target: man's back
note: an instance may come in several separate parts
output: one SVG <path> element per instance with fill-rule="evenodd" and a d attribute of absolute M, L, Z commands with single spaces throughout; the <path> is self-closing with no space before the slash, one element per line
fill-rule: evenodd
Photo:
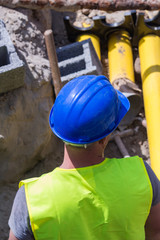
<path fill-rule="evenodd" d="M 58 168 L 48 174 L 43 176 L 37 180 L 25 185 L 27 200 L 32 229 L 34 233 L 35 239 L 82 239 L 87 240 L 110 239 L 125 240 L 145 239 L 144 226 L 150 210 L 152 199 L 152 188 L 142 159 L 135 157 L 122 159 L 105 159 L 102 163 L 92 166 L 76 169 L 64 169 Z"/>

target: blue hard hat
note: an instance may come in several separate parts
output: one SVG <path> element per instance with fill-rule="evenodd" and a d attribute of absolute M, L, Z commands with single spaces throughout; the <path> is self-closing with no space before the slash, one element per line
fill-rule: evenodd
<path fill-rule="evenodd" d="M 66 84 L 61 90 L 58 95 L 52 108 L 50 113 L 49 120 L 50 126 L 53 132 L 61 139 L 66 142 L 77 144 L 86 144 L 94 142 L 99 140 L 110 134 L 118 125 L 129 109 L 130 105 L 129 101 L 122 93 L 117 90 L 115 90 L 107 78 L 104 76 L 87 75 L 85 76 L 77 77 Z"/>

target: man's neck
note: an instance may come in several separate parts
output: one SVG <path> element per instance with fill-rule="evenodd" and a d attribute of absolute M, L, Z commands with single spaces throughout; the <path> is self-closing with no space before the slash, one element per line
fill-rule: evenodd
<path fill-rule="evenodd" d="M 95 165 L 101 163 L 104 159 L 102 156 L 102 154 L 100 154 L 95 150 L 77 149 L 75 149 L 71 147 L 65 147 L 64 154 L 64 160 L 60 168 L 68 169 L 79 168 Z"/>

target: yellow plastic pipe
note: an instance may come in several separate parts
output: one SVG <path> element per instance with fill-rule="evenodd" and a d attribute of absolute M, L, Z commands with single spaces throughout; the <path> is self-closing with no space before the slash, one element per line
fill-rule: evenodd
<path fill-rule="evenodd" d="M 86 40 L 90 38 L 97 54 L 98 57 L 101 61 L 101 54 L 100 45 L 100 41 L 99 37 L 93 34 L 81 34 L 83 35 L 79 35 L 76 40 L 78 41 L 82 41 Z"/>
<path fill-rule="evenodd" d="M 159 179 L 160 181 L 160 37 L 155 35 L 147 35 L 142 38 L 139 42 L 139 52 L 141 67 L 141 71 L 142 85 L 144 102 L 145 112 L 147 124 L 147 131 L 149 146 L 151 166 L 154 171 Z"/>
<path fill-rule="evenodd" d="M 117 79 L 124 78 L 128 79 L 133 82 L 135 82 L 134 74 L 133 59 L 132 48 L 131 44 L 130 37 L 129 33 L 123 30 L 119 30 L 121 31 L 117 31 L 110 34 L 108 38 L 108 52 L 109 70 L 109 74 L 110 82 L 112 83 Z"/>

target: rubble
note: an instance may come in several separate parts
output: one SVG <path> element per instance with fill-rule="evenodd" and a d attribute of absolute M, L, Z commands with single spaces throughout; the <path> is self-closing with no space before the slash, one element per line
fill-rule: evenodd
<path fill-rule="evenodd" d="M 76 11 L 83 8 L 103 10 L 105 11 L 109 11 L 130 10 L 134 9 L 149 10 L 156 10 L 160 9 L 160 4 L 159 0 L 124 0 L 126 1 L 118 0 L 111 1 L 109 0 L 105 0 L 101 1 L 95 0 L 86 0 L 88 1 L 80 0 L 39 0 L 35 1 L 29 0 L 0 0 L 0 4 L 1 6 L 10 7 L 12 8 L 21 7 L 33 9 L 37 9 L 48 8 L 60 11 Z"/>

